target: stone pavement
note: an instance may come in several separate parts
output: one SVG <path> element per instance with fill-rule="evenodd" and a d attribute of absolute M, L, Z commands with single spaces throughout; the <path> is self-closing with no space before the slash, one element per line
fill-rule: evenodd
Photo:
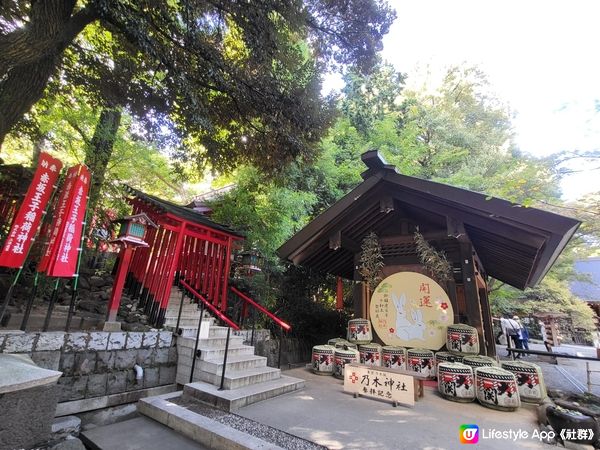
<path fill-rule="evenodd" d="M 81 434 L 81 438 L 88 448 L 96 450 L 168 450 L 172 449 L 183 450 L 205 450 L 205 447 L 189 439 L 175 431 L 147 417 L 139 417 L 134 419 L 86 431 Z"/>
<path fill-rule="evenodd" d="M 464 424 L 477 424 L 480 429 L 480 443 L 482 448 L 503 450 L 510 447 L 533 449 L 547 447 L 538 440 L 530 438 L 513 441 L 506 439 L 482 439 L 482 433 L 492 429 L 509 432 L 523 430 L 531 436 L 537 428 L 536 406 L 525 404 L 516 412 L 502 412 L 483 407 L 477 403 L 457 403 L 445 400 L 432 388 L 425 388 L 425 396 L 418 401 L 413 408 L 403 407 L 393 407 L 390 403 L 362 397 L 355 398 L 350 394 L 343 392 L 343 382 L 332 377 L 316 375 L 304 368 L 285 371 L 288 375 L 306 380 L 306 389 L 251 405 L 235 412 L 240 415 L 334 449 L 348 448 L 373 449 L 465 449 L 459 441 L 459 425 Z"/>

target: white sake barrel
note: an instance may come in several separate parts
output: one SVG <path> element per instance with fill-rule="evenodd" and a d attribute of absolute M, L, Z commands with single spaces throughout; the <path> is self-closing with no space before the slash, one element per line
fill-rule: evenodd
<path fill-rule="evenodd" d="M 351 363 L 359 363 L 360 356 L 358 351 L 353 349 L 346 349 L 336 348 L 334 355 L 334 376 L 337 378 L 344 379 L 344 368 L 346 364 Z"/>
<path fill-rule="evenodd" d="M 436 352 L 435 354 L 435 358 L 436 376 L 437 374 L 437 367 L 439 363 L 446 362 L 455 362 L 462 363 L 463 357 L 463 356 L 455 353 L 447 352 Z"/>
<path fill-rule="evenodd" d="M 361 344 L 369 344 L 372 340 L 372 334 L 370 321 L 366 319 L 359 318 L 357 319 L 353 319 L 348 322 L 347 333 L 347 340 L 352 343 Z"/>
<path fill-rule="evenodd" d="M 448 350 L 451 352 L 456 352 L 466 354 L 471 354 L 475 355 L 479 354 L 479 345 L 478 334 L 476 328 L 463 324 L 455 324 L 447 326 L 447 341 L 446 345 Z"/>
<path fill-rule="evenodd" d="M 485 356 L 481 355 L 476 355 L 472 356 L 463 356 L 463 364 L 469 365 L 475 369 L 476 367 L 491 366 L 499 366 L 496 360 L 490 357 Z"/>
<path fill-rule="evenodd" d="M 334 359 L 335 347 L 330 345 L 319 345 L 313 347 L 312 354 L 312 369 L 315 374 L 324 375 L 333 375 L 334 369 Z"/>
<path fill-rule="evenodd" d="M 532 363 L 521 361 L 503 361 L 501 365 L 502 368 L 511 372 L 515 375 L 521 401 L 531 403 L 541 403 L 547 396 L 546 389 L 541 368 L 537 365 Z"/>
<path fill-rule="evenodd" d="M 406 370 L 407 368 L 406 362 L 407 358 L 407 349 L 403 347 L 393 346 L 384 346 L 382 349 L 383 366 L 389 368 L 393 369 Z"/>
<path fill-rule="evenodd" d="M 442 396 L 449 400 L 460 402 L 470 402 L 474 401 L 476 397 L 475 393 L 473 367 L 461 363 L 445 362 L 441 362 L 437 365 L 438 381 L 438 390 Z"/>
<path fill-rule="evenodd" d="M 382 346 L 376 343 L 372 343 L 370 344 L 363 344 L 359 346 L 360 359 L 360 363 L 365 365 L 372 366 L 382 366 Z"/>
<path fill-rule="evenodd" d="M 490 408 L 507 411 L 512 411 L 518 408 L 521 404 L 515 375 L 511 372 L 498 367 L 483 366 L 475 368 L 475 373 L 476 395 L 480 404 Z"/>
<path fill-rule="evenodd" d="M 430 378 L 435 377 L 435 363 L 433 351 L 426 349 L 408 349 L 407 354 L 408 370 L 415 372 Z"/>

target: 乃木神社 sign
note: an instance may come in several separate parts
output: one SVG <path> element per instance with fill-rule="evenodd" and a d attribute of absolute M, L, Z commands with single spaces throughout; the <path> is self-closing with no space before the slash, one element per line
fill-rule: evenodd
<path fill-rule="evenodd" d="M 376 367 L 370 367 L 354 364 L 346 364 L 344 370 L 344 391 L 365 396 L 399 403 L 410 406 L 414 406 L 415 400 L 415 389 L 414 378 L 410 375 L 398 373 L 392 370 Z"/>

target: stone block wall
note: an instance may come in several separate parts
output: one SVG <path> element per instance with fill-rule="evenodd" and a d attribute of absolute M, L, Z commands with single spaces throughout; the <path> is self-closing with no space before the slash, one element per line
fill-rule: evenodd
<path fill-rule="evenodd" d="M 172 333 L 167 331 L 133 332 L 27 332 L 0 332 L 0 353 L 21 354 L 28 354 L 38 366 L 64 372 L 58 382 L 59 388 L 59 402 L 63 402 L 85 399 L 167 385 L 175 383 L 177 360 L 177 350 L 172 345 Z M 143 380 L 136 380 L 134 368 L 135 363 L 144 369 Z"/>

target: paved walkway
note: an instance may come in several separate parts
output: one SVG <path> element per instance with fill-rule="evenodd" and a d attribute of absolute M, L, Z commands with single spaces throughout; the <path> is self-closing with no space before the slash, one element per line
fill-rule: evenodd
<path fill-rule="evenodd" d="M 88 448 L 95 450 L 168 450 L 172 449 L 183 450 L 207 450 L 205 447 L 183 436 L 177 432 L 147 417 L 140 417 L 122 422 L 89 430 L 82 433 L 81 438 Z"/>
<path fill-rule="evenodd" d="M 457 403 L 445 400 L 433 388 L 426 388 L 425 395 L 413 408 L 399 407 L 395 408 L 389 403 L 361 397 L 355 399 L 351 394 L 343 392 L 343 382 L 332 377 L 315 375 L 306 368 L 288 370 L 285 374 L 306 380 L 306 389 L 251 405 L 236 412 L 240 415 L 334 449 L 348 448 L 373 449 L 465 449 L 459 441 L 459 426 L 463 424 L 477 424 L 480 429 L 480 442 L 482 448 L 503 450 L 510 447 L 533 449 L 547 447 L 538 440 L 530 438 L 513 442 L 508 439 L 483 439 L 483 432 L 493 429 L 505 432 L 523 430 L 531 436 L 537 426 L 536 406 L 526 404 L 516 412 L 502 412 L 483 407 L 477 403 Z"/>

